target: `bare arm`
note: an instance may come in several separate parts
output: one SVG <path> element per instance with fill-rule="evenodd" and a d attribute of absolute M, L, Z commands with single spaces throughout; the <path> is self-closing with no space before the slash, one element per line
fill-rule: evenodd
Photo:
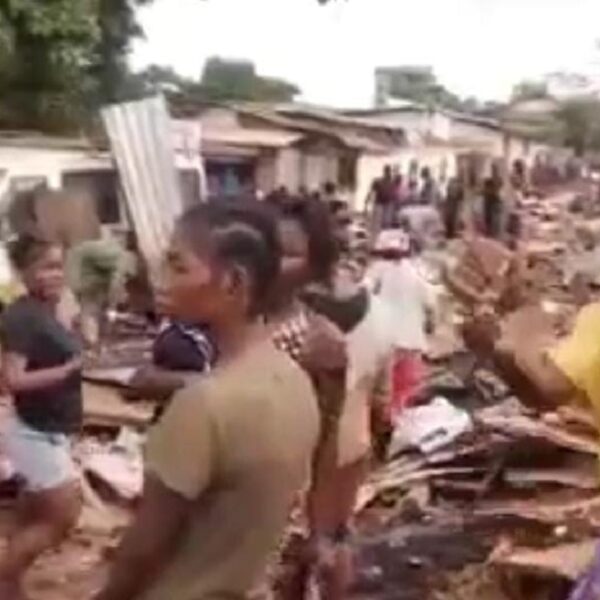
<path fill-rule="evenodd" d="M 535 331 L 531 331 L 530 339 L 507 343 L 502 341 L 498 324 L 489 316 L 470 322 L 463 331 L 466 344 L 480 357 L 486 357 L 492 361 L 496 369 L 506 382 L 512 388 L 522 401 L 537 409 L 551 409 L 570 400 L 576 391 L 572 383 L 551 360 L 546 350 L 548 346 L 548 338 L 546 334 L 536 335 Z"/>
<path fill-rule="evenodd" d="M 14 393 L 34 391 L 58 384 L 63 381 L 73 373 L 81 368 L 81 360 L 78 358 L 73 359 L 62 365 L 54 367 L 30 371 L 26 370 L 27 360 L 24 356 L 11 352 L 6 352 L 3 357 L 2 364 L 3 376 L 10 392 Z"/>
<path fill-rule="evenodd" d="M 344 368 L 336 371 L 313 373 L 312 379 L 319 404 L 319 409 L 321 417 L 321 426 L 319 438 L 313 457 L 312 466 L 313 470 L 310 488 L 307 497 L 307 515 L 311 531 L 315 533 L 327 533 L 330 527 L 330 521 L 327 510 L 327 500 L 323 495 L 332 472 L 337 467 L 339 422 L 345 399 L 345 390 L 346 372 Z"/>
<path fill-rule="evenodd" d="M 105 588 L 96 596 L 96 600 L 134 600 L 146 591 L 154 578 L 165 566 L 171 557 L 175 546 L 186 526 L 192 506 L 191 502 L 165 486 L 158 478 L 147 475 L 143 497 L 136 518 L 126 533 L 118 549 L 116 557 Z"/>
<path fill-rule="evenodd" d="M 198 377 L 197 373 L 180 372 L 163 369 L 155 366 L 139 369 L 135 374 L 130 382 L 125 394 L 129 398 L 133 399 L 138 398 L 146 400 L 154 400 L 163 402 L 168 400 L 179 390 L 184 387 L 189 380 Z"/>
<path fill-rule="evenodd" d="M 568 378 L 554 365 L 543 346 L 533 344 L 523 348 L 517 348 L 513 351 L 502 348 L 502 344 L 495 344 L 494 362 L 498 370 L 505 380 L 518 394 L 521 400 L 535 408 L 548 410 L 569 402 L 576 394 L 576 389 Z"/>

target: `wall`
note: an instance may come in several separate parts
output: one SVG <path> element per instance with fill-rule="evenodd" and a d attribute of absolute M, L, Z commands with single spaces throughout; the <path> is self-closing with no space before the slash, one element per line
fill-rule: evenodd
<path fill-rule="evenodd" d="M 286 148 L 279 150 L 275 161 L 274 178 L 274 188 L 285 186 L 291 191 L 296 191 L 301 184 L 301 152 L 295 148 Z"/>
<path fill-rule="evenodd" d="M 26 148 L 16 147 L 8 145 L 3 147 L 0 142 L 0 169 L 5 169 L 10 173 L 8 178 L 40 176 L 45 178 L 48 182 L 49 188 L 58 189 L 62 186 L 62 174 L 64 170 L 86 170 L 90 168 L 111 168 L 112 164 L 107 155 L 95 155 L 82 150 L 56 150 L 30 147 Z"/>
<path fill-rule="evenodd" d="M 451 130 L 451 140 L 462 145 L 467 146 L 471 145 L 474 151 L 483 151 L 488 152 L 495 157 L 500 158 L 504 156 L 505 150 L 505 136 L 503 131 L 498 130 L 472 123 L 453 120 Z"/>
<path fill-rule="evenodd" d="M 456 150 L 449 147 L 422 146 L 401 148 L 389 154 L 382 155 L 364 154 L 360 156 L 357 162 L 357 186 L 355 192 L 350 200 L 353 210 L 358 211 L 363 211 L 365 207 L 365 202 L 372 186 L 373 181 L 382 175 L 385 166 L 389 165 L 396 169 L 406 178 L 409 172 L 412 161 L 418 162 L 419 169 L 426 166 L 430 168 L 435 178 L 441 177 L 442 164 L 446 164 L 446 178 L 455 176 L 457 168 Z"/>
<path fill-rule="evenodd" d="M 338 175 L 339 155 L 330 150 L 319 153 L 316 151 L 310 151 L 302 154 L 300 176 L 301 184 L 310 191 L 322 189 L 324 184 L 328 182 L 338 183 Z"/>

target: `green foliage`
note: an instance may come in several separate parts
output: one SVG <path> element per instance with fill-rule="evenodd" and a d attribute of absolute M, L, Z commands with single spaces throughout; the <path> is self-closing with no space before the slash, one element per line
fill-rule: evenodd
<path fill-rule="evenodd" d="M 0 123 L 4 126 L 59 129 L 70 126 L 82 117 L 84 104 L 89 84 L 85 76 L 100 31 L 94 16 L 98 0 L 3 0 L 0 4 L 0 35 L 4 55 L 0 63 L 0 84 L 3 90 L 0 107 Z"/>
<path fill-rule="evenodd" d="M 201 97 L 208 101 L 242 100 L 253 101 L 267 101 L 284 102 L 292 100 L 299 92 L 298 88 L 292 84 L 281 80 L 257 75 L 253 64 L 245 61 L 229 61 L 214 57 L 209 59 L 206 63 L 200 84 L 197 91 Z"/>
<path fill-rule="evenodd" d="M 600 102 L 596 97 L 583 97 L 565 100 L 557 113 L 557 118 L 563 129 L 563 142 L 568 146 L 574 149 L 578 155 L 582 155 L 589 151 L 600 151 Z"/>
<path fill-rule="evenodd" d="M 463 106 L 460 98 L 445 88 L 437 79 L 433 71 L 429 68 L 411 67 L 400 67 L 378 69 L 377 76 L 380 90 L 384 96 L 416 102 L 432 107 L 448 108 L 454 110 L 461 110 Z"/>
<path fill-rule="evenodd" d="M 0 0 L 0 85 L 3 91 L 0 101 L 0 126 L 6 127 L 59 131 L 76 129 L 87 122 L 95 109 L 101 104 L 121 99 L 129 83 L 129 74 L 126 61 L 132 39 L 142 34 L 135 18 L 135 8 L 152 0 Z"/>
<path fill-rule="evenodd" d="M 600 151 L 600 101 L 594 94 L 574 93 L 564 99 L 553 98 L 549 93 L 547 82 L 531 80 L 520 83 L 514 88 L 512 104 L 505 112 L 506 122 L 510 127 L 546 142 L 562 145 L 572 148 L 579 156 L 589 151 Z M 559 76 L 575 90 L 587 81 L 587 77 L 574 73 L 555 74 L 554 78 Z M 525 106 L 536 100 L 543 101 L 535 104 L 539 110 L 532 112 L 519 112 L 519 108 Z M 543 107 L 547 104 L 548 108 L 543 112 Z"/>
<path fill-rule="evenodd" d="M 200 81 L 182 77 L 171 68 L 153 65 L 137 76 L 134 84 L 139 94 L 161 91 L 167 95 L 175 106 L 184 109 L 198 104 L 210 102 L 244 101 L 259 102 L 290 102 L 300 91 L 295 85 L 279 79 L 259 76 L 251 62 L 243 61 L 234 61 L 213 57 L 207 61 Z"/>
<path fill-rule="evenodd" d="M 549 97 L 548 88 L 547 83 L 538 81 L 526 80 L 514 86 L 512 94 L 512 101 L 518 101 L 529 100 L 544 99 Z"/>

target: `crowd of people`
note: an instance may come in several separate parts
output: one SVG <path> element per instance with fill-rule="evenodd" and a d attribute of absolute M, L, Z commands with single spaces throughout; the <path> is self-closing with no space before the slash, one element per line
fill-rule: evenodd
<path fill-rule="evenodd" d="M 352 579 L 351 522 L 357 492 L 373 463 L 374 431 L 385 432 L 391 413 L 392 360 L 402 351 L 407 373 L 422 347 L 425 313 L 417 309 L 411 314 L 406 348 L 394 330 L 392 305 L 402 294 L 425 306 L 427 298 L 414 271 L 392 268 L 410 253 L 411 244 L 393 234 L 377 244 L 378 258 L 367 272 L 349 267 L 348 222 L 343 203 L 288 195 L 275 202 L 233 201 L 196 206 L 181 216 L 165 256 L 160 283 L 154 294 L 156 311 L 164 321 L 155 340 L 152 364 L 139 370 L 131 382 L 132 391 L 159 404 L 146 446 L 144 494 L 117 553 L 107 583 L 95 596 L 102 600 L 145 598 L 188 599 L 245 595 L 261 575 L 281 535 L 293 525 L 300 528 L 302 540 L 294 574 L 278 573 L 275 586 L 282 597 L 295 597 L 316 577 L 324 597 L 343 598 Z M 14 528 L 0 562 L 0 598 L 23 599 L 23 575 L 40 554 L 60 543 L 76 523 L 81 510 L 80 480 L 70 445 L 82 426 L 83 339 L 75 319 L 66 319 L 60 308 L 66 285 L 65 251 L 59 243 L 29 232 L 10 243 L 10 256 L 23 284 L 23 294 L 3 311 L 1 326 L 3 382 L 13 399 L 11 418 L 3 426 L 3 449 L 24 481 Z M 70 261 L 81 271 L 100 260 L 115 275 L 105 279 L 98 309 L 106 312 L 114 280 L 122 278 L 121 261 L 101 243 L 80 247 Z M 74 279 L 86 282 L 84 299 L 99 298 L 90 292 L 90 276 Z"/>
<path fill-rule="evenodd" d="M 519 198 L 527 191 L 526 166 L 518 159 L 512 166 L 510 177 L 504 177 L 498 165 L 493 165 L 490 174 L 479 183 L 473 174 L 459 173 L 447 181 L 437 180 L 428 166 L 422 168 L 418 177 L 414 174 L 406 177 L 398 169 L 389 165 L 384 168 L 382 175 L 373 182 L 366 204 L 370 217 L 371 231 L 375 233 L 394 225 L 398 220 L 408 222 L 413 235 L 422 240 L 441 232 L 446 239 L 455 239 L 464 230 L 469 230 L 494 239 L 518 235 L 518 220 Z"/>
<path fill-rule="evenodd" d="M 107 579 L 95 600 L 188 600 L 247 596 L 270 564 L 274 595 L 287 599 L 304 597 L 316 585 L 323 599 L 342 600 L 352 584 L 352 516 L 358 492 L 368 473 L 383 456 L 392 425 L 422 392 L 428 334 L 435 325 L 435 291 L 419 270 L 419 223 L 428 220 L 410 213 L 411 207 L 427 207 L 437 214 L 450 238 L 460 233 L 458 215 L 466 198 L 457 180 L 443 192 L 425 168 L 419 185 L 402 186 L 402 177 L 389 167 L 373 186 L 370 202 L 372 228 L 365 242 L 370 258 L 353 261 L 348 210 L 329 188 L 327 199 L 279 192 L 266 202 L 244 200 L 205 204 L 190 208 L 177 222 L 154 295 L 155 309 L 163 322 L 154 343 L 152 363 L 139 370 L 131 382 L 133 392 L 158 404 L 145 449 L 145 482 L 142 498 L 117 550 Z M 3 427 L 3 449 L 24 481 L 13 531 L 0 561 L 0 599 L 23 600 L 23 575 L 40 554 L 62 542 L 77 522 L 82 506 L 79 476 L 70 446 L 82 426 L 82 340 L 75 320 L 66 318 L 60 308 L 65 289 L 65 251 L 59 243 L 31 233 L 17 238 L 10 247 L 11 259 L 23 282 L 24 293 L 4 310 L 0 325 L 3 383 L 13 399 L 13 411 Z M 527 348 L 499 344 L 499 319 L 515 261 L 510 249 L 504 248 L 507 268 L 492 275 L 480 272 L 483 290 L 470 295 L 470 302 L 478 306 L 463 329 L 466 342 L 476 352 L 491 359 L 509 382 L 535 404 L 562 402 L 575 394 L 600 404 L 596 334 L 600 323 L 598 304 L 583 309 L 569 337 L 557 341 L 548 329 L 535 331 Z M 501 194 L 493 175 L 482 187 L 481 228 L 473 235 L 485 255 L 480 235 L 510 243 L 511 222 L 497 215 L 519 213 Z M 293 555 L 293 569 L 277 569 L 278 556 Z M 500 279 L 498 295 L 491 294 L 495 277 Z M 521 186 L 516 168 L 512 188 Z"/>

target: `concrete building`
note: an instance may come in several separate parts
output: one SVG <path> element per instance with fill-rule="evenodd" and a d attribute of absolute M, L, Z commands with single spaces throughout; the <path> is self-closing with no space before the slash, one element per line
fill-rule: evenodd
<path fill-rule="evenodd" d="M 208 180 L 209 195 L 214 198 L 258 190 L 265 193 L 283 186 L 293 193 L 303 188 L 309 191 L 320 190 L 326 182 L 335 183 L 342 197 L 358 210 L 362 205 L 362 196 L 370 185 L 375 172 L 367 168 L 371 159 L 377 160 L 387 156 L 405 143 L 402 130 L 342 115 L 326 109 L 296 105 L 269 105 L 243 104 L 234 106 L 210 106 L 200 111 L 196 118 L 187 123 L 200 123 L 202 130 L 202 149 Z"/>

